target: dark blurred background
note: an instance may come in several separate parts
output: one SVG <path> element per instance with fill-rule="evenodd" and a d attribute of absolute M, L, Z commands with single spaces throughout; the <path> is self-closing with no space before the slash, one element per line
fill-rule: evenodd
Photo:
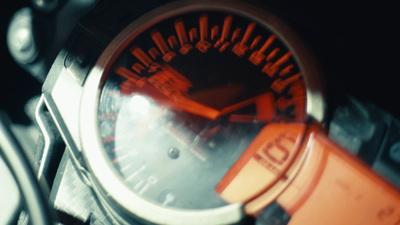
<path fill-rule="evenodd" d="M 355 1 L 275 0 L 263 1 L 282 16 L 289 20 L 292 24 L 309 42 L 315 51 L 319 62 L 323 66 L 328 86 L 328 100 L 334 104 L 339 93 L 347 92 L 361 99 L 366 99 L 386 110 L 400 119 L 400 110 L 399 103 L 400 92 L 399 79 L 397 46 L 399 41 L 398 28 L 399 16 L 395 4 L 382 1 L 365 1 L 359 3 Z M 22 7 L 30 5 L 30 1 L 26 0 L 5 1 L 0 9 L 0 52 L 1 56 L 0 75 L 0 109 L 6 110 L 14 122 L 23 123 L 29 122 L 24 113 L 24 105 L 32 97 L 40 94 L 41 84 L 16 65 L 9 55 L 6 44 L 6 36 L 8 23 L 14 12 Z"/>

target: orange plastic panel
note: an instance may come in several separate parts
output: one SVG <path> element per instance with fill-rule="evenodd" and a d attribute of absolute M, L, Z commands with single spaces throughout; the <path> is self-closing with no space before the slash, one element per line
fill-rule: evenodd
<path fill-rule="evenodd" d="M 290 124 L 278 123 L 268 125 L 263 129 L 238 160 L 232 167 L 216 187 L 216 192 L 226 201 L 231 203 L 236 202 L 246 202 L 269 189 L 284 176 L 287 170 L 293 162 L 296 157 L 302 143 L 306 126 L 305 124 Z"/>
<path fill-rule="evenodd" d="M 307 148 L 307 159 L 296 177 L 285 191 L 281 195 L 277 200 L 280 205 L 292 216 L 289 225 L 339 225 L 400 225 L 400 192 L 395 187 L 391 185 L 376 174 L 367 166 L 331 141 L 322 132 L 314 132 L 310 138 Z"/>
<path fill-rule="evenodd" d="M 262 210 L 270 204 L 275 201 L 280 194 L 285 191 L 287 187 L 291 184 L 293 179 L 294 179 L 301 169 L 301 165 L 303 165 L 307 158 L 302 156 L 306 155 L 306 150 L 307 145 L 303 143 L 308 143 L 309 137 L 310 139 L 310 134 L 316 131 L 320 131 L 324 129 L 317 124 L 311 124 L 308 128 L 306 133 L 303 139 L 302 138 L 302 143 L 300 148 L 296 156 L 283 176 L 281 176 L 279 180 L 272 186 L 262 193 L 250 201 L 245 204 L 244 209 L 245 213 L 249 215 L 256 216 Z M 289 126 L 291 125 L 289 124 L 284 125 Z M 310 176 L 313 174 L 309 174 Z M 291 124 L 292 125 L 296 124 Z"/>

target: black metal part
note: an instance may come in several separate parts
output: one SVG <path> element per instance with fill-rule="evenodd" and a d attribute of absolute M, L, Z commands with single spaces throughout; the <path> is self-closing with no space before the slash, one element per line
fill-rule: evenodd
<path fill-rule="evenodd" d="M 335 110 L 333 119 L 330 123 L 329 132 L 329 136 L 350 152 L 360 158 L 365 162 L 370 165 L 373 163 L 377 155 L 384 135 L 387 129 L 387 125 L 384 120 L 380 119 L 372 105 L 365 105 L 355 99 L 349 98 L 344 105 L 340 106 Z"/>
<path fill-rule="evenodd" d="M 96 43 L 96 41 L 84 34 L 82 34 L 77 37 L 72 46 L 64 62 L 64 66 L 69 69 L 78 83 L 81 85 L 83 85 L 87 75 L 92 68 L 96 60 L 101 52 L 101 48 Z"/>
<path fill-rule="evenodd" d="M 376 172 L 400 188 L 400 158 L 399 154 L 400 140 L 400 122 L 391 115 L 372 104 L 363 102 L 349 97 L 335 111 L 332 119 L 330 123 L 329 133 L 329 137 L 370 166 Z"/>
<path fill-rule="evenodd" d="M 95 37 L 106 46 L 117 34 L 131 22 L 135 19 L 154 8 L 161 5 L 160 1 L 156 0 L 139 1 L 137 0 L 121 0 L 117 1 L 111 0 L 104 0 L 99 2 L 97 6 L 80 21 L 79 25 L 83 27 L 94 37 Z"/>
<path fill-rule="evenodd" d="M 395 185 L 400 189 L 400 158 L 399 154 L 400 130 L 400 122 L 393 118 L 391 118 L 386 134 L 384 138 L 379 152 L 372 165 L 372 169 L 387 179 Z"/>
<path fill-rule="evenodd" d="M 31 0 L 33 6 L 38 10 L 44 13 L 50 13 L 57 9 L 60 6 L 62 1 L 65 2 L 65 0 Z"/>
<path fill-rule="evenodd" d="M 289 222 L 291 218 L 289 214 L 285 212 L 283 208 L 276 202 L 273 202 L 272 204 L 265 208 L 260 212 L 258 213 L 257 218 L 256 225 L 287 225 Z"/>

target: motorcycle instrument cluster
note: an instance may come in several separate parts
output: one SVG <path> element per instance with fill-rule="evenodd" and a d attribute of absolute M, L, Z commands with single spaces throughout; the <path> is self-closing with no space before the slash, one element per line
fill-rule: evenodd
<path fill-rule="evenodd" d="M 56 23 L 68 17 L 69 10 L 84 18 L 78 22 L 78 15 L 61 29 L 54 29 L 54 37 L 46 33 L 44 40 L 63 36 L 43 52 L 34 41 L 35 60 L 27 62 L 13 58 L 34 76 L 44 81 L 42 95 L 37 104 L 36 121 L 42 133 L 43 143 L 39 143 L 36 155 L 39 179 L 46 180 L 51 189 L 50 200 L 52 207 L 72 221 L 79 220 L 86 224 L 250 224 L 309 225 L 330 224 L 353 225 L 400 224 L 400 194 L 394 185 L 399 185 L 398 153 L 399 122 L 382 111 L 346 96 L 345 108 L 330 105 L 328 117 L 323 76 L 320 64 L 303 39 L 284 21 L 263 5 L 251 4 L 241 1 L 174 1 L 164 4 L 159 1 L 104 0 L 77 3 L 66 1 L 64 5 L 34 2 L 38 11 L 23 10 L 15 18 L 9 32 L 9 47 L 16 57 L 30 53 L 19 47 L 22 42 L 36 39 L 36 31 L 19 21 L 31 21 L 33 17 L 47 18 L 55 10 Z M 47 68 L 47 57 L 66 39 L 47 76 L 39 72 Z M 329 136 L 327 119 L 331 119 Z M 331 115 L 332 107 L 340 108 Z"/>
<path fill-rule="evenodd" d="M 193 214 L 199 215 L 211 222 L 226 222 L 220 218 L 240 216 L 239 205 L 231 205 L 221 198 L 214 188 L 224 189 L 221 180 L 241 155 L 246 154 L 252 143 L 262 141 L 268 134 L 267 125 L 273 123 L 303 123 L 312 117 L 321 119 L 323 115 L 323 104 L 312 104 L 314 100 L 322 103 L 322 95 L 311 97 L 312 91 L 321 88 L 314 82 L 318 80 L 317 70 L 307 64 L 310 58 L 287 28 L 281 25 L 279 20 L 246 5 L 211 3 L 204 4 L 198 3 L 156 12 L 147 17 L 146 23 L 134 22 L 117 37 L 101 57 L 88 79 L 84 92 L 82 120 L 92 121 L 82 123 L 82 134 L 90 136 L 82 139 L 87 160 L 100 183 L 107 193 L 114 193 L 123 198 L 116 201 L 134 211 L 136 215 L 160 223 L 167 217 L 181 222 L 185 219 L 198 220 Z M 268 150 L 257 160 L 271 171 L 271 176 L 264 181 L 272 185 L 293 160 L 296 152 Z M 279 137 L 284 145 L 294 145 L 298 137 L 292 134 Z M 86 108 L 93 119 L 87 119 Z"/>

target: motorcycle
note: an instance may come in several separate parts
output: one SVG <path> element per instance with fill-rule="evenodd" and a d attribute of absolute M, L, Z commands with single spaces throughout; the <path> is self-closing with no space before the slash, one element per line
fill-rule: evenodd
<path fill-rule="evenodd" d="M 388 8 L 381 5 L 361 5 L 340 2 L 286 1 L 171 1 L 101 0 L 71 1 L 34 1 L 25 3 L 26 7 L 18 6 L 7 27 L 6 71 L 16 71 L 1 83 L 0 170 L 3 182 L 0 199 L 0 224 L 47 224 L 55 222 L 62 224 L 381 224 L 400 224 L 400 111 L 393 100 L 397 95 L 391 59 L 392 43 L 386 32 L 391 31 Z"/>

